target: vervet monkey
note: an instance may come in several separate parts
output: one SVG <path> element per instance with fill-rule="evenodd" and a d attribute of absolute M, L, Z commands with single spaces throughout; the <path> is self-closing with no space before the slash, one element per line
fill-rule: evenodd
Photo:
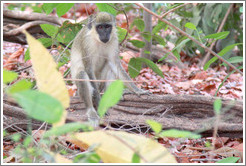
<path fill-rule="evenodd" d="M 77 34 L 73 43 L 71 51 L 71 73 L 73 79 L 100 80 L 113 80 L 117 79 L 126 80 L 131 80 L 127 73 L 123 68 L 120 62 L 120 58 L 118 56 L 119 50 L 118 35 L 117 35 L 115 19 L 111 14 L 105 12 L 101 12 L 96 15 L 90 16 L 88 20 L 88 24 Z M 76 81 L 75 80 L 79 95 L 84 101 L 87 111 L 88 119 L 97 125 L 99 121 L 98 115 L 96 111 L 100 100 L 100 92 L 106 89 L 111 82 L 100 82 L 80 81 Z M 149 93 L 140 89 L 132 82 L 124 82 L 125 86 L 127 86 L 129 90 L 139 95 Z"/>

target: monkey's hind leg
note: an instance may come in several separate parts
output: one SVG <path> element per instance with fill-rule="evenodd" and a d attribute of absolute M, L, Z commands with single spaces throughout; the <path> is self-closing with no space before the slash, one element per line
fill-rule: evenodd
<path fill-rule="evenodd" d="M 89 81 L 76 81 L 76 85 L 78 90 L 78 93 L 81 99 L 83 99 L 87 110 L 87 116 L 89 121 L 92 125 L 92 126 L 96 127 L 99 125 L 99 121 L 100 119 L 93 105 L 93 99 L 95 99 L 95 95 L 94 97 L 95 92 L 93 91 L 97 91 Z M 89 78 L 86 72 L 85 71 L 81 71 L 77 74 L 76 78 L 79 79 L 84 79 L 89 80 Z"/>

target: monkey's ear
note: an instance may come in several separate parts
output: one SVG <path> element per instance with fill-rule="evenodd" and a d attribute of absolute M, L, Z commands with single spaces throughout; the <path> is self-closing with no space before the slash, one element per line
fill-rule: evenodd
<path fill-rule="evenodd" d="M 88 18 L 88 24 L 87 22 L 88 29 L 91 29 L 92 27 L 92 23 L 94 18 L 93 15 L 90 15 Z"/>

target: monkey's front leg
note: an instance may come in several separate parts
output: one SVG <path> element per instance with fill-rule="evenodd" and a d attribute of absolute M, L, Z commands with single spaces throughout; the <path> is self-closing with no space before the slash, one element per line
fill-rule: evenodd
<path fill-rule="evenodd" d="M 76 84 L 78 91 L 79 96 L 83 99 L 87 110 L 87 114 L 89 122 L 93 125 L 91 126 L 97 127 L 99 124 L 100 119 L 96 111 L 100 97 L 95 84 L 93 84 L 94 82 L 93 83 L 88 81 L 76 81 Z M 85 71 L 81 71 L 77 74 L 76 78 L 79 79 L 84 79 L 88 80 L 90 79 L 86 72 Z M 97 107 L 94 107 L 95 106 Z"/>
<path fill-rule="evenodd" d="M 109 66 L 111 66 L 111 68 L 117 79 L 123 80 L 127 80 L 132 81 L 128 74 L 126 72 L 123 68 L 120 62 L 120 60 L 118 57 L 114 62 L 116 67 L 114 67 L 112 63 L 109 63 Z M 139 88 L 132 82 L 126 82 L 124 83 L 130 91 L 136 94 L 139 96 L 145 94 L 149 95 L 152 94 L 150 91 L 146 91 Z M 129 93 L 129 91 L 125 89 L 124 94 Z"/>

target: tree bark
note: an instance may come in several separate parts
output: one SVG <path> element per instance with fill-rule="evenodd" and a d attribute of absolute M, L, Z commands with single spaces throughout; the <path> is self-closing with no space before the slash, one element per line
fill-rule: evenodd
<path fill-rule="evenodd" d="M 162 95 L 164 96 L 156 95 L 143 95 L 139 97 L 133 94 L 125 94 L 120 102 L 116 105 L 109 109 L 109 115 L 103 118 L 104 123 L 101 127 L 109 126 L 118 129 L 141 133 L 150 131 L 150 127 L 146 124 L 146 120 L 151 119 L 157 121 L 162 124 L 163 129 L 171 129 L 173 128 L 181 130 L 188 130 L 194 132 L 200 133 L 204 136 L 212 136 L 215 119 L 213 107 L 213 102 L 218 98 L 212 97 L 208 97 L 197 95 Z M 227 99 L 222 99 L 221 119 L 219 123 L 218 134 L 220 136 L 227 136 L 233 138 L 243 138 L 243 101 L 234 101 Z M 4 99 L 3 111 L 4 117 L 4 129 L 10 131 L 17 130 L 18 127 L 26 130 L 27 121 L 25 112 L 11 99 L 5 96 Z M 70 102 L 70 106 L 68 109 L 68 114 L 66 122 L 76 122 L 78 121 L 83 122 L 87 120 L 85 107 L 78 97 L 73 97 Z M 39 128 L 42 123 L 35 120 L 33 120 L 33 129 Z"/>
<path fill-rule="evenodd" d="M 145 25 L 144 32 L 149 32 L 150 35 L 152 32 L 152 14 L 151 16 L 148 12 L 144 11 L 143 12 L 143 18 Z M 145 39 L 142 40 L 145 42 L 145 46 L 142 50 L 141 48 L 141 57 L 148 59 L 152 59 L 150 58 L 151 53 L 152 39 L 151 37 L 150 41 L 149 41 Z M 152 10 L 152 3 L 143 3 L 144 6 L 150 10 Z M 142 65 L 144 68 L 148 66 L 145 64 Z M 149 53 L 146 53 L 147 52 Z"/>

